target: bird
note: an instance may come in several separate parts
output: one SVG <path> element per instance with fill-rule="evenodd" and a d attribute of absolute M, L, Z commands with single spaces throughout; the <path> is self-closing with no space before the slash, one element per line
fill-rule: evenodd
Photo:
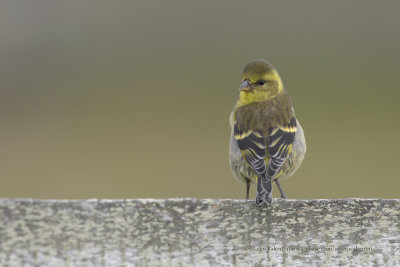
<path fill-rule="evenodd" d="M 258 58 L 250 61 L 244 68 L 242 73 L 238 99 L 233 108 L 229 118 L 231 131 L 229 150 L 229 160 L 231 169 L 236 179 L 246 184 L 246 199 L 249 199 L 250 183 L 257 183 L 257 190 L 255 202 L 257 206 L 272 203 L 272 181 L 276 183 L 282 198 L 287 198 L 280 184 L 279 180 L 293 175 L 299 167 L 304 158 L 306 151 L 306 143 L 303 129 L 295 115 L 291 99 L 283 84 L 282 80 L 277 71 L 266 59 Z"/>

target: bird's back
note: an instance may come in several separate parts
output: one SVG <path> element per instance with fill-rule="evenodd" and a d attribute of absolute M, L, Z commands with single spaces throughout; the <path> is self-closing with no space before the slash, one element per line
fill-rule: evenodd
<path fill-rule="evenodd" d="M 292 149 L 290 153 L 283 164 L 280 170 L 273 179 L 280 178 L 285 178 L 291 176 L 299 167 L 304 157 L 306 150 L 306 144 L 303 130 L 300 124 L 296 118 L 297 125 L 297 129 Z M 252 167 L 243 157 L 234 136 L 233 129 L 231 133 L 230 144 L 230 158 L 229 156 L 231 169 L 232 169 L 236 179 L 244 183 L 248 177 L 252 182 L 256 182 L 257 176 Z M 271 105 L 268 106 L 269 109 L 264 109 L 264 116 L 272 116 L 267 112 L 271 110 Z M 265 159 L 267 167 L 270 159 L 268 153 Z M 232 111 L 231 118 L 231 124 L 235 118 Z M 268 148 L 268 139 L 266 136 L 265 141 Z M 278 122 L 269 120 L 272 125 Z"/>

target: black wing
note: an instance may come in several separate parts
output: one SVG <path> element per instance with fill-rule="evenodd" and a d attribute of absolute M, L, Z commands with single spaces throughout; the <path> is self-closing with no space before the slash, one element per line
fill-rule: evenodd
<path fill-rule="evenodd" d="M 268 166 L 267 173 L 267 178 L 273 179 L 280 169 L 284 162 L 287 157 L 291 151 L 295 137 L 297 129 L 296 119 L 297 118 L 293 117 L 288 124 L 270 129 L 268 137 L 268 152 L 270 159 Z"/>
<path fill-rule="evenodd" d="M 234 129 L 234 135 L 242 155 L 251 166 L 258 177 L 257 182 L 257 186 L 256 205 L 260 205 L 263 203 L 271 203 L 272 199 L 272 190 L 271 179 L 268 179 L 266 165 L 265 161 L 266 153 L 266 145 L 265 138 L 261 131 L 253 130 L 245 131 L 238 129 L 238 128 L 235 122 Z"/>
<path fill-rule="evenodd" d="M 255 130 L 244 131 L 238 128 L 235 122 L 234 129 L 234 136 L 236 140 L 242 155 L 251 166 L 258 176 L 265 177 L 266 173 L 266 165 L 264 160 L 266 156 L 266 148 L 265 139 L 261 131 L 253 131 Z"/>

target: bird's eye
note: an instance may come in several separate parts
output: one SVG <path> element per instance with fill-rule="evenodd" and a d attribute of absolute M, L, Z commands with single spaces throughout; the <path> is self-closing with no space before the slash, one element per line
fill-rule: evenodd
<path fill-rule="evenodd" d="M 263 79 L 259 80 L 256 82 L 256 85 L 263 85 L 267 82 Z"/>

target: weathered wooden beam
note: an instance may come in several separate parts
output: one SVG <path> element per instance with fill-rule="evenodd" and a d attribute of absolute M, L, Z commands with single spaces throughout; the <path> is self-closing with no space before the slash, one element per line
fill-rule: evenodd
<path fill-rule="evenodd" d="M 80 200 L 56 200 L 0 199 L 0 266 L 211 266 L 233 265 L 238 266 L 283 266 L 319 266 L 323 264 L 330 266 L 344 265 L 361 266 L 400 266 L 400 200 L 370 199 L 294 200 L 275 200 L 271 206 L 256 207 L 253 201 L 236 200 L 188 199 Z"/>

